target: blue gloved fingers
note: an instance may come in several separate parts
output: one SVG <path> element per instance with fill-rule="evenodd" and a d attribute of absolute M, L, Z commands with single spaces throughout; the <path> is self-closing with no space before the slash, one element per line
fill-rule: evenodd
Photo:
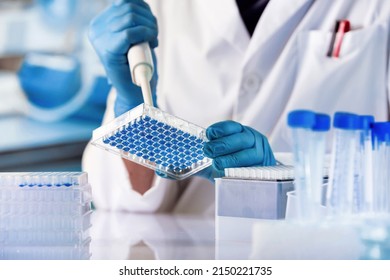
<path fill-rule="evenodd" d="M 136 3 L 127 3 L 116 6 L 116 4 L 110 5 L 95 17 L 92 20 L 90 26 L 91 26 L 90 31 L 92 31 L 95 36 L 101 35 L 107 31 L 108 24 L 117 18 L 120 18 L 129 14 L 137 14 L 144 17 L 149 18 L 153 22 L 157 24 L 157 20 L 152 13 L 148 5 L 143 1 L 136 1 Z"/>
<path fill-rule="evenodd" d="M 91 20 L 88 32 L 89 37 L 91 40 L 96 38 L 105 33 L 106 31 L 105 27 L 112 18 L 111 13 L 112 15 L 113 7 L 109 6 L 106 8 L 100 13 Z"/>
<path fill-rule="evenodd" d="M 218 157 L 213 160 L 213 166 L 218 170 L 222 171 L 226 168 L 242 167 L 257 166 L 266 166 L 275 165 L 275 161 L 273 155 L 266 151 L 265 152 L 254 147 L 249 149 L 244 150 L 224 156 Z"/>
<path fill-rule="evenodd" d="M 112 11 L 110 15 L 111 19 L 116 17 L 120 17 L 130 13 L 136 13 L 142 16 L 149 17 L 150 17 L 151 13 L 150 7 L 144 2 L 142 0 L 141 3 L 126 3 L 122 5 L 118 6 L 111 6 L 113 10 Z M 155 22 L 157 22 L 156 18 L 154 16 L 150 19 Z"/>
<path fill-rule="evenodd" d="M 251 148 L 251 149 L 242 150 L 238 152 L 223 156 L 218 157 L 213 160 L 213 166 L 218 170 L 222 171 L 226 168 L 241 167 L 246 167 L 255 165 L 259 165 L 262 159 L 263 158 L 258 158 L 257 152 L 255 148 Z"/>
<path fill-rule="evenodd" d="M 130 72 L 127 59 L 126 57 L 121 59 L 121 61 L 118 60 L 118 63 L 113 65 L 112 67 L 116 67 L 117 69 L 122 68 L 121 73 L 127 73 L 128 78 L 126 82 L 121 81 L 116 75 L 110 75 L 113 84 L 120 85 L 117 88 L 118 92 L 114 107 L 115 116 L 121 115 L 131 109 L 135 107 L 144 102 L 142 93 L 138 86 L 134 85 L 131 81 Z M 156 71 L 152 78 L 151 83 L 151 87 L 155 89 L 157 82 L 158 76 Z M 157 106 L 157 97 L 154 90 L 152 96 L 154 106 Z M 152 49 L 152 55 L 155 67 L 157 67 L 157 63 L 154 51 Z M 107 63 L 105 68 L 110 69 L 111 65 L 110 67 Z M 112 61 L 115 61 L 113 57 Z M 124 63 L 121 66 L 120 63 Z"/>
<path fill-rule="evenodd" d="M 143 1 L 139 0 L 120 0 L 111 5 L 96 17 L 91 23 L 89 31 L 89 38 L 99 57 L 106 71 L 107 76 L 111 83 L 117 92 L 117 98 L 115 104 L 115 115 L 118 116 L 143 102 L 143 100 L 140 88 L 132 83 L 127 56 L 128 51 L 133 45 L 144 42 L 148 42 L 152 48 L 158 46 L 158 30 L 157 21 L 150 9 L 149 5 Z M 153 99 L 156 100 L 155 94 L 156 88 L 157 74 L 155 70 L 151 83 Z M 154 56 L 153 49 L 151 54 Z"/>
<path fill-rule="evenodd" d="M 226 155 L 237 152 L 241 150 L 250 148 L 254 147 L 255 143 L 255 137 L 248 128 L 242 127 L 244 128 L 242 132 L 223 137 L 205 143 L 203 151 L 207 157 L 211 158 L 215 158 L 219 156 Z"/>
<path fill-rule="evenodd" d="M 276 163 L 270 146 L 266 137 L 257 131 L 251 128 L 232 121 L 226 121 L 212 125 L 205 131 L 210 141 L 204 144 L 204 152 L 206 156 L 213 159 L 213 166 L 215 170 L 213 177 L 218 176 L 223 176 L 225 168 L 256 166 L 262 166 L 275 165 Z"/>
<path fill-rule="evenodd" d="M 146 41 L 154 41 L 151 45 L 155 46 L 158 30 L 157 21 L 147 4 L 142 1 L 135 1 L 130 1 L 136 3 L 126 3 L 120 6 L 111 5 L 100 14 L 92 20 L 89 31 L 89 36 L 92 41 L 102 36 L 112 36 L 112 33 L 124 30 L 130 27 L 143 26 L 148 27 L 151 29 L 156 29 L 156 32 L 153 32 L 155 38 L 152 38 Z M 124 51 L 127 52 L 128 49 Z"/>
<path fill-rule="evenodd" d="M 141 4 L 148 6 L 150 6 L 143 0 L 117 0 L 113 2 L 113 5 L 118 6 L 128 3 Z"/>
<path fill-rule="evenodd" d="M 157 24 L 152 21 L 146 17 L 133 13 L 135 14 L 130 14 L 120 17 L 114 19 L 109 23 L 108 28 L 109 28 L 111 32 L 118 32 L 135 27 L 139 26 L 143 26 L 153 30 L 154 29 L 155 29 L 157 34 Z"/>
<path fill-rule="evenodd" d="M 128 51 L 131 46 L 143 42 L 150 42 L 151 46 L 152 47 L 158 44 L 156 37 L 157 35 L 156 30 L 152 29 L 142 26 L 135 26 L 137 27 L 130 28 L 120 32 L 113 33 L 110 37 L 110 45 L 105 45 L 103 50 L 99 50 L 99 56 L 105 56 L 101 58 L 105 64 L 106 67 L 110 68 L 110 66 L 114 67 L 118 67 L 122 64 L 128 65 L 127 54 Z M 129 69 L 121 69 L 124 71 L 130 75 Z M 94 41 L 97 45 L 96 41 Z M 97 48 L 99 49 L 99 45 Z"/>
<path fill-rule="evenodd" d="M 136 44 L 144 42 L 148 42 L 150 43 L 150 47 L 153 48 L 157 47 L 158 43 L 157 37 L 158 33 L 159 32 L 155 29 L 151 29 L 147 27 L 143 26 L 137 26 L 125 30 L 121 32 L 125 32 L 125 40 L 127 40 L 127 44 L 131 46 L 130 47 Z"/>
<path fill-rule="evenodd" d="M 255 142 L 255 149 L 258 151 L 262 151 L 262 160 L 259 165 L 266 166 L 272 166 L 276 165 L 276 160 L 273 153 L 270 145 L 267 138 L 260 133 L 253 129 L 249 127 L 247 127 L 254 135 L 256 139 Z"/>
<path fill-rule="evenodd" d="M 233 134 L 237 133 L 242 132 L 243 128 L 243 126 L 239 123 L 232 121 L 222 121 L 224 122 L 219 122 L 214 124 L 210 126 L 206 129 L 206 135 L 209 140 L 213 140 L 216 139 Z"/>

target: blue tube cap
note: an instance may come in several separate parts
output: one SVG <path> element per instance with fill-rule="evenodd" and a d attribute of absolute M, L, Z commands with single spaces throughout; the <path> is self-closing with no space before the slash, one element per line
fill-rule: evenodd
<path fill-rule="evenodd" d="M 340 129 L 347 130 L 355 130 L 359 128 L 359 116 L 355 114 L 343 112 L 336 112 L 334 115 L 333 126 Z"/>
<path fill-rule="evenodd" d="M 315 121 L 315 116 L 316 116 L 314 112 L 307 110 L 297 110 L 290 112 L 288 115 L 288 125 L 293 128 L 306 128 L 310 129 L 314 127 Z"/>
<path fill-rule="evenodd" d="M 372 129 L 373 137 L 379 141 L 382 142 L 389 142 L 390 140 L 390 122 L 376 122 L 372 124 Z"/>
<path fill-rule="evenodd" d="M 316 113 L 315 116 L 315 123 L 312 129 L 314 130 L 312 131 L 329 131 L 330 129 L 330 116 L 326 114 Z"/>
<path fill-rule="evenodd" d="M 358 119 L 359 125 L 359 129 L 364 130 L 368 130 L 372 127 L 371 126 L 375 121 L 374 117 L 371 115 L 362 115 L 360 116 L 359 117 L 359 121 Z"/>

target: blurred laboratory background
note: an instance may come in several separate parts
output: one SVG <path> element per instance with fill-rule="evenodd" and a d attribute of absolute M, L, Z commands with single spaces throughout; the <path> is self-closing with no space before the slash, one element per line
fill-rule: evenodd
<path fill-rule="evenodd" d="M 87 38 L 88 24 L 93 17 L 105 7 L 110 0 L 0 0 L 0 171 L 57 171 L 61 170 L 76 171 L 80 170 L 82 153 L 91 136 L 92 131 L 100 125 L 105 109 L 105 103 L 110 87 L 98 59 Z"/>

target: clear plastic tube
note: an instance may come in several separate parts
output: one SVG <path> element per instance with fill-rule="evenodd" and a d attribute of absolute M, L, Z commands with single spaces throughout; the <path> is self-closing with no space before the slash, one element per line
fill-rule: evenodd
<path fill-rule="evenodd" d="M 390 259 L 390 241 L 389 237 L 390 227 L 390 178 L 389 174 L 390 162 L 390 122 L 372 123 L 373 152 L 372 150 L 372 188 L 366 193 L 365 200 L 370 202 L 369 207 L 365 209 L 367 213 L 364 213 L 361 228 L 361 237 L 364 247 L 363 259 Z"/>
<path fill-rule="evenodd" d="M 310 214 L 310 208 L 309 210 L 310 203 L 309 199 L 310 195 L 310 184 L 313 180 L 311 178 L 312 174 L 310 162 L 310 154 L 309 149 L 310 143 L 311 131 L 307 129 L 293 129 L 292 134 L 295 142 L 294 147 L 294 157 L 295 161 L 294 176 L 295 178 L 294 183 L 297 201 L 298 203 L 298 217 L 304 220 L 309 218 Z"/>
<path fill-rule="evenodd" d="M 311 176 L 312 176 L 310 161 L 310 145 L 312 132 L 311 130 L 315 123 L 315 115 L 313 112 L 304 110 L 297 110 L 289 113 L 288 118 L 288 124 L 291 129 L 293 143 L 294 165 L 294 183 L 297 205 L 297 219 L 301 221 L 305 221 L 309 219 L 311 215 L 310 189 L 310 185 L 312 182 Z"/>
<path fill-rule="evenodd" d="M 326 146 L 326 132 L 324 131 L 322 132 L 318 131 L 316 132 L 312 132 L 311 138 L 310 149 L 311 176 L 311 186 L 309 196 L 310 194 L 310 200 L 312 204 L 311 211 L 313 219 L 319 217 L 319 210 L 321 206 L 322 202 L 322 189 L 324 173 L 324 162 Z"/>
<path fill-rule="evenodd" d="M 383 123 L 374 123 L 373 127 L 374 141 L 373 164 L 374 183 L 373 188 L 373 212 L 377 214 L 381 213 L 384 214 L 390 214 L 390 178 L 389 174 L 390 162 L 390 123 L 385 122 Z"/>
<path fill-rule="evenodd" d="M 354 162 L 356 142 L 356 135 L 355 131 L 349 131 L 337 130 L 335 133 L 335 138 L 333 146 L 332 161 L 330 174 L 331 178 L 329 185 L 328 205 L 332 207 L 337 214 L 348 213 L 352 213 L 353 205 L 354 174 Z"/>
<path fill-rule="evenodd" d="M 373 208 L 373 179 L 374 181 L 373 172 L 373 150 L 372 133 L 371 126 L 374 121 L 373 116 L 360 116 L 360 127 L 359 134 L 360 138 L 359 147 L 359 152 L 358 150 L 360 156 L 359 160 L 360 162 L 358 175 L 359 177 L 358 187 L 357 191 L 360 196 L 358 196 L 357 205 L 357 212 L 362 213 L 368 213 L 372 212 Z"/>
<path fill-rule="evenodd" d="M 339 216 L 348 215 L 353 213 L 354 205 L 354 192 L 356 168 L 356 155 L 358 140 L 358 133 L 356 129 L 358 128 L 358 116 L 353 114 L 345 113 L 336 113 L 334 120 L 334 131 L 332 149 L 332 157 L 331 162 L 329 183 L 327 197 L 327 205 L 330 209 L 331 216 Z"/>

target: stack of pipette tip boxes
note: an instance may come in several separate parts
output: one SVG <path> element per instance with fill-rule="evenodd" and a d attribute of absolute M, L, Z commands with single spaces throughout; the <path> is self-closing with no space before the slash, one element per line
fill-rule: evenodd
<path fill-rule="evenodd" d="M 72 172 L 64 172 L 40 173 L 0 173 L 0 259 L 89 259 L 90 255 L 89 247 L 91 239 L 89 235 L 91 208 L 91 190 L 86 173 Z"/>
<path fill-rule="evenodd" d="M 211 165 L 211 159 L 204 156 L 203 149 L 204 142 L 208 140 L 205 135 L 205 129 L 169 114 L 157 108 L 146 104 L 142 104 L 130 111 L 118 117 L 109 123 L 95 130 L 93 134 L 92 144 L 98 147 L 132 161 L 157 171 L 161 175 L 175 179 L 181 180 Z"/>

